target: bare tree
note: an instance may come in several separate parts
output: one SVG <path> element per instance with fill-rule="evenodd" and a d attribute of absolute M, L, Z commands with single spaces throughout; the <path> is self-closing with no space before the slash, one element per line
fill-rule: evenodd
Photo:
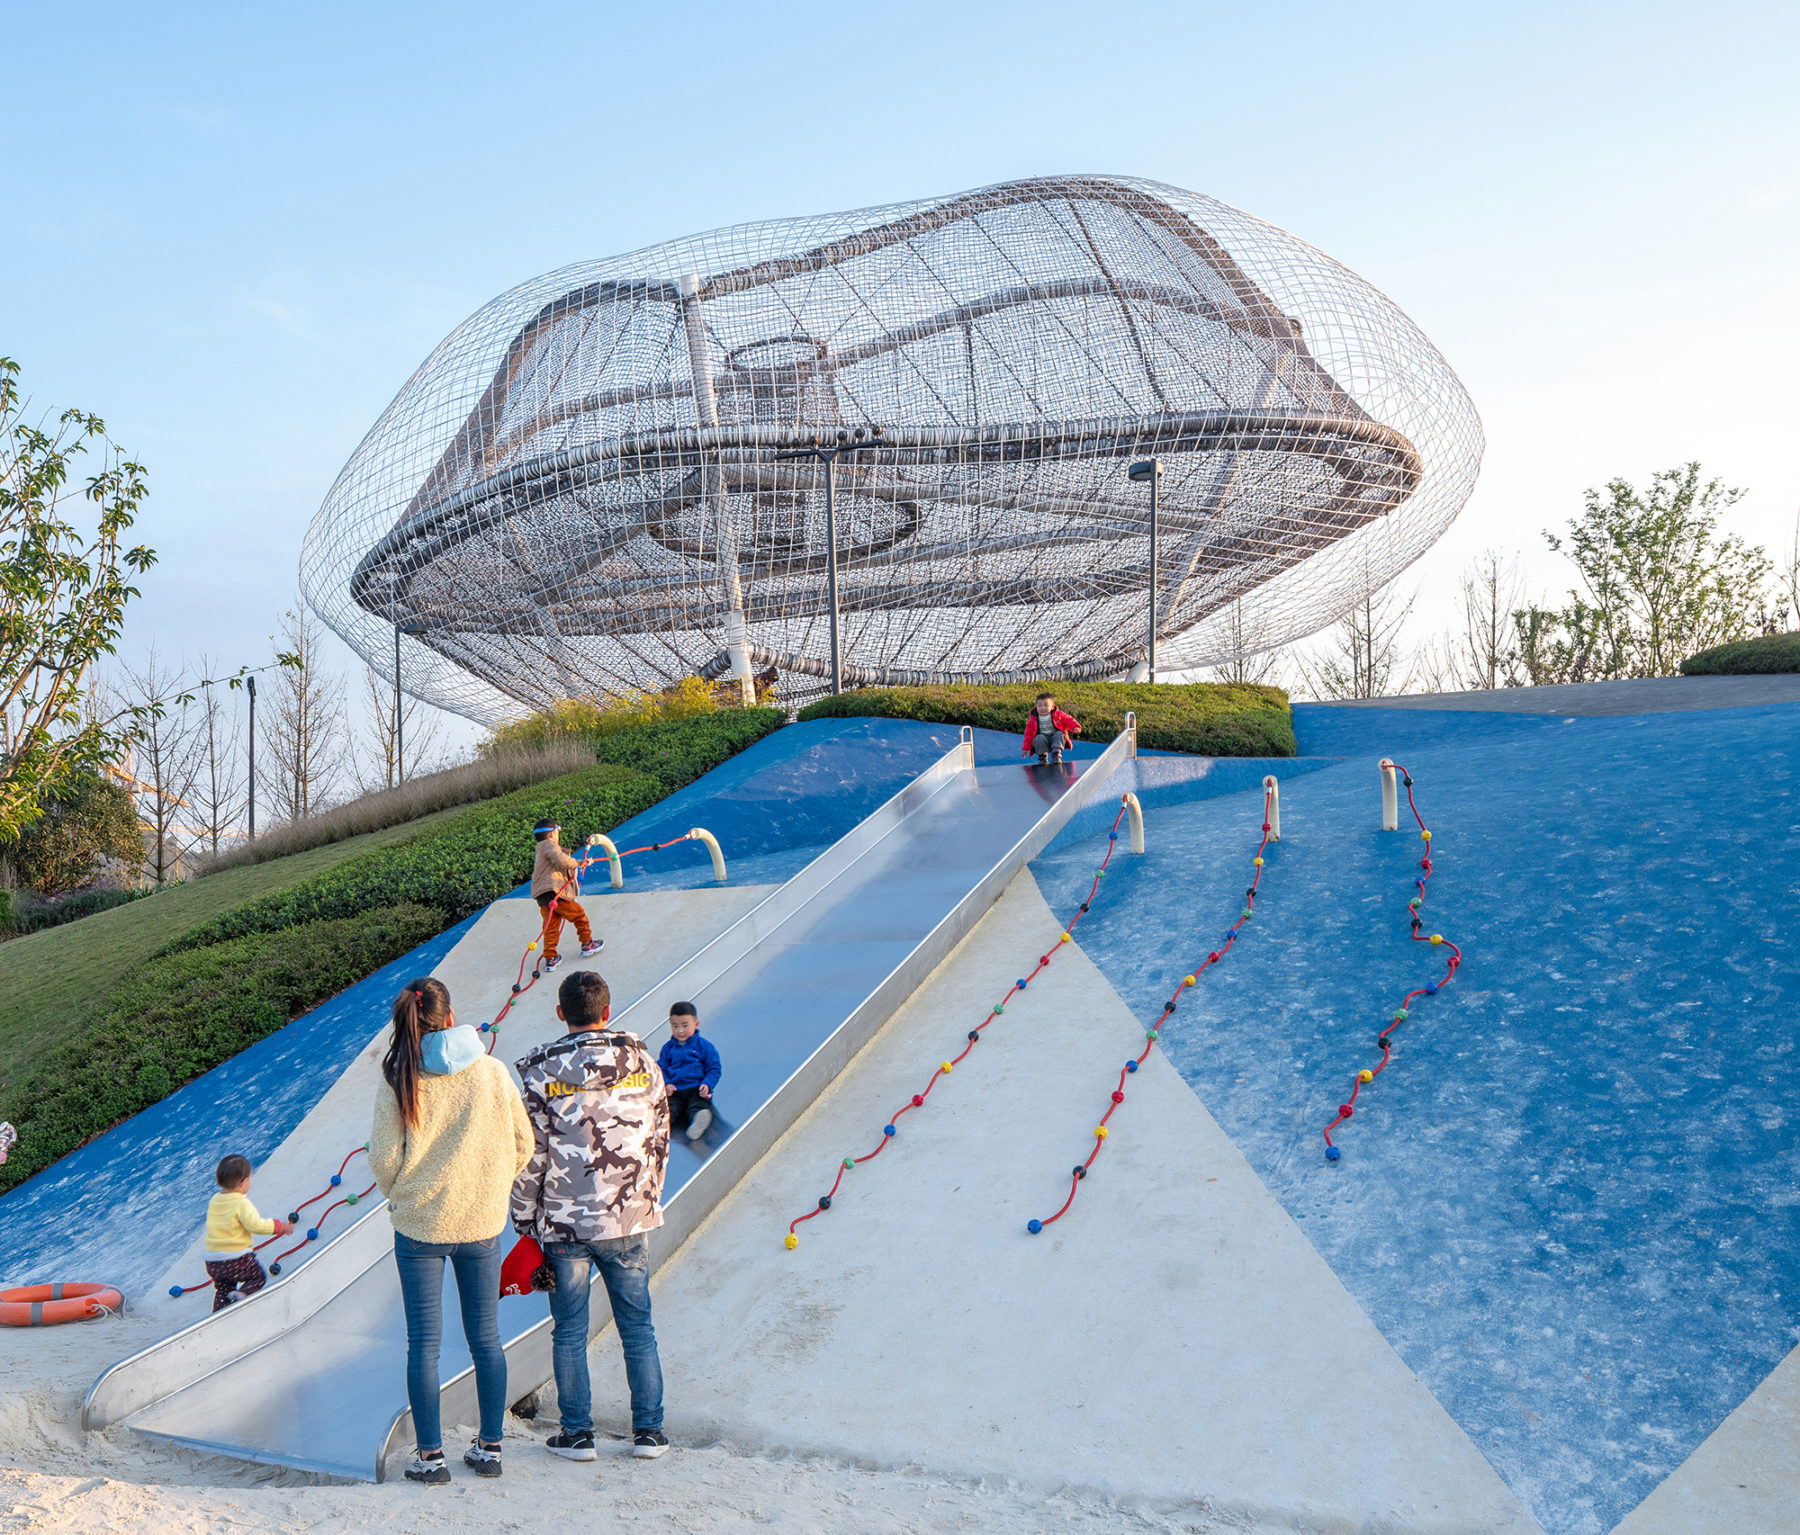
<path fill-rule="evenodd" d="M 1785 632 L 1790 614 L 1794 620 L 1796 627 L 1800 629 L 1800 514 L 1797 514 L 1790 549 L 1780 562 L 1776 587 L 1777 612 L 1774 617 L 1779 632 Z"/>
<path fill-rule="evenodd" d="M 1474 690 L 1488 690 L 1521 685 L 1520 659 L 1515 642 L 1514 614 L 1520 608 L 1522 585 L 1516 557 L 1491 549 L 1483 552 L 1464 572 L 1460 592 L 1460 633 L 1453 639 L 1453 663 L 1459 687 Z"/>
<path fill-rule="evenodd" d="M 1400 638 L 1417 596 L 1400 601 L 1389 587 L 1366 595 L 1330 632 L 1330 648 L 1300 668 L 1310 692 L 1324 698 L 1371 698 L 1405 690 L 1412 668 L 1404 663 Z"/>
<path fill-rule="evenodd" d="M 363 731 L 351 744 L 350 765 L 358 786 L 364 793 L 394 787 L 400 782 L 441 767 L 441 713 L 402 693 L 402 707 L 397 731 L 392 684 L 371 668 L 366 668 L 361 693 Z M 404 744 L 404 761 L 399 760 L 400 746 Z"/>
<path fill-rule="evenodd" d="M 325 670 L 322 657 L 323 629 L 299 600 L 293 609 L 284 615 L 281 633 L 289 653 L 300 658 L 298 667 L 281 666 L 274 671 L 272 685 L 266 689 L 265 746 L 259 777 L 277 814 L 291 822 L 327 804 L 343 757 L 346 721 L 343 679 Z"/>
<path fill-rule="evenodd" d="M 221 841 L 236 834 L 236 823 L 245 806 L 244 782 L 239 766 L 239 745 L 243 721 L 224 696 L 225 684 L 202 683 L 195 702 L 198 765 L 194 785 L 189 797 L 192 809 L 190 819 L 198 839 L 204 843 L 209 857 L 218 857 Z M 199 663 L 203 676 L 209 676 L 215 668 L 204 654 Z"/>
<path fill-rule="evenodd" d="M 1243 684 L 1278 684 L 1283 667 L 1283 654 L 1278 648 L 1263 648 L 1263 630 L 1252 616 L 1246 613 L 1243 600 L 1239 598 L 1234 601 L 1225 616 L 1223 625 L 1234 659 L 1211 669 L 1214 680 L 1224 683 Z"/>
<path fill-rule="evenodd" d="M 127 771 L 134 775 L 138 814 L 149 836 L 148 871 L 159 886 L 180 876 L 182 858 L 194 839 L 187 817 L 189 798 L 198 774 L 199 758 L 196 722 L 184 673 L 169 670 L 153 647 L 141 669 L 124 668 L 135 720 Z"/>

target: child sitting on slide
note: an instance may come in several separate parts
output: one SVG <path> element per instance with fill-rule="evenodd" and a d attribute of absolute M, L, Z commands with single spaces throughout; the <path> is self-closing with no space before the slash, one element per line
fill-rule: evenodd
<path fill-rule="evenodd" d="M 1024 731 L 1022 754 L 1030 757 L 1035 748 L 1039 763 L 1062 762 L 1062 752 L 1072 746 L 1072 735 L 1080 733 L 1082 727 L 1074 717 L 1057 708 L 1054 695 L 1046 692 L 1039 694 Z"/>
<path fill-rule="evenodd" d="M 692 1002 L 673 1002 L 668 1015 L 671 1034 L 659 1053 L 659 1064 L 669 1091 L 672 1131 L 684 1130 L 689 1141 L 700 1140 L 713 1121 L 712 1095 L 723 1072 L 717 1049 L 698 1033 L 697 1010 Z"/>
<path fill-rule="evenodd" d="M 267 1283 L 267 1276 L 253 1249 L 256 1237 L 290 1234 L 295 1225 L 278 1217 L 264 1218 L 247 1196 L 253 1173 L 248 1158 L 230 1153 L 217 1165 L 216 1180 L 220 1190 L 209 1201 L 206 1225 L 205 1269 L 215 1286 L 214 1313 L 237 1300 L 256 1293 Z"/>
<path fill-rule="evenodd" d="M 569 892 L 579 893 L 579 865 L 559 844 L 560 823 L 546 821 L 533 828 L 537 846 L 530 892 L 545 916 L 542 970 L 547 973 L 559 966 L 558 944 L 565 919 L 573 923 L 581 946 L 581 957 L 590 957 L 601 951 L 604 940 L 593 937 L 585 909 Z"/>

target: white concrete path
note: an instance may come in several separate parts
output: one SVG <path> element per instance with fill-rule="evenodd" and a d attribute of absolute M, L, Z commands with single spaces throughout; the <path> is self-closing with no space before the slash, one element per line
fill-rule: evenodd
<path fill-rule="evenodd" d="M 833 1209 L 803 1226 L 798 1251 L 783 1249 L 786 1224 L 829 1187 L 840 1158 L 872 1150 L 886 1120 L 1058 935 L 1058 924 L 1028 874 L 658 1277 L 656 1303 L 672 1437 L 966 1477 L 1001 1477 L 1033 1490 L 1076 1489 L 1204 1511 L 1211 1518 L 1329 1531 L 1527 1532 L 1539 1529 L 1473 1445 L 1396 1355 L 1173 1069 L 1158 1055 L 1133 1079 L 1107 1148 L 1069 1217 L 1036 1238 L 1024 1226 L 1059 1205 L 1125 1059 L 1142 1046 L 1141 1025 L 1075 944 L 1015 1001 L 878 1160 L 851 1171 Z M 611 1332 L 594 1345 L 598 1412 L 623 1427 L 627 1395 Z M 730 1060 L 720 1097 L 729 1106 Z"/>
<path fill-rule="evenodd" d="M 1653 1493 L 1616 1528 L 1615 1535 L 1769 1535 L 1800 1530 L 1800 1349 L 1796 1348 L 1768 1377 Z"/>

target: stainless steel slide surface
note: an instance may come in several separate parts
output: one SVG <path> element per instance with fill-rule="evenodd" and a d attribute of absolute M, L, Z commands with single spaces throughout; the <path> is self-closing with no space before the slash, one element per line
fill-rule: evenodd
<path fill-rule="evenodd" d="M 673 1252 L 979 919 L 1013 877 L 1136 749 L 1130 730 L 1096 762 L 1052 768 L 976 768 L 966 741 L 615 1019 L 616 1024 L 659 1046 L 671 1000 L 693 1000 L 726 1065 L 715 1127 L 698 1147 L 677 1136 L 665 1186 L 665 1226 L 653 1237 L 653 1262 Z M 361 1479 L 381 1479 L 387 1454 L 411 1439 L 405 1384 L 405 1329 L 385 1209 L 377 1207 L 292 1278 L 113 1367 L 91 1390 L 83 1420 L 91 1428 L 113 1422 L 214 1452 Z M 500 1301 L 512 1399 L 550 1378 L 548 1307 L 536 1296 Z M 445 1425 L 474 1421 L 474 1390 L 453 1281 L 447 1268 L 440 1375 Z M 608 1321 L 603 1288 L 595 1287 L 594 1329 Z"/>

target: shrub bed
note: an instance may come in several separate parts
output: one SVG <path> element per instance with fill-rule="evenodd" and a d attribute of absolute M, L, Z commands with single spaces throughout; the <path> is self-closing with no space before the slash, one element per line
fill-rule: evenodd
<path fill-rule="evenodd" d="M 689 784 L 780 727 L 786 721 L 784 711 L 773 707 L 723 710 L 678 722 L 657 724 L 604 736 L 594 743 L 600 761 L 658 777 L 671 791 Z"/>
<path fill-rule="evenodd" d="M 821 700 L 801 710 L 799 718 L 879 716 L 976 727 L 1021 734 L 1038 692 L 1051 691 L 1061 707 L 1083 722 L 1083 741 L 1109 743 L 1122 730 L 1128 710 L 1137 714 L 1140 747 L 1224 757 L 1274 757 L 1295 755 L 1297 749 L 1286 692 L 1270 686 L 1221 684 L 1146 684 L 1092 682 L 1055 684 L 947 685 L 910 688 L 864 689 Z"/>
<path fill-rule="evenodd" d="M 372 908 L 404 901 L 437 908 L 447 924 L 478 910 L 529 878 L 535 857 L 530 825 L 539 818 L 554 816 L 565 824 L 564 842 L 571 847 L 593 832 L 604 832 L 659 801 L 668 792 L 660 780 L 626 768 L 603 764 L 519 791 L 461 813 L 407 841 L 369 853 L 204 923 L 157 951 L 158 956 L 200 948 L 254 933 L 267 933 L 325 919 L 349 917 Z"/>
<path fill-rule="evenodd" d="M 97 889 L 42 902 L 25 892 L 10 892 L 0 889 L 0 939 L 19 937 L 78 920 L 145 898 L 154 893 L 151 887 Z"/>
<path fill-rule="evenodd" d="M 1684 675 L 1747 675 L 1800 672 L 1800 634 L 1788 633 L 1757 637 L 1713 648 L 1689 657 L 1682 662 L 1681 670 Z"/>
<path fill-rule="evenodd" d="M 444 911 L 402 902 L 340 920 L 311 923 L 282 932 L 259 934 L 148 962 L 116 988 L 93 1025 L 47 1058 L 0 1113 L 18 1130 L 19 1141 L 0 1171 L 0 1191 L 10 1188 L 273 1032 L 442 931 L 447 924 Z"/>

